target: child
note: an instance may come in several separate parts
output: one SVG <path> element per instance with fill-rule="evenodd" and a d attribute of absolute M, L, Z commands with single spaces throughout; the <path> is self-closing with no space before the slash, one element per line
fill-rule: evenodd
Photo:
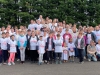
<path fill-rule="evenodd" d="M 62 59 L 65 61 L 63 62 L 67 62 L 68 58 L 68 48 L 65 42 L 63 48 Z"/>
<path fill-rule="evenodd" d="M 68 46 L 70 59 L 71 62 L 74 62 L 75 51 L 74 50 L 75 47 L 74 42 L 73 44 L 71 37 L 69 40 Z"/>
<path fill-rule="evenodd" d="M 20 50 L 21 62 L 23 64 L 25 60 L 25 50 L 27 43 L 26 36 L 24 35 L 24 31 L 21 31 L 20 35 L 18 39 L 18 46 Z"/>
<path fill-rule="evenodd" d="M 62 39 L 60 39 L 60 34 L 57 34 L 57 39 L 56 40 L 54 40 L 54 44 L 55 44 L 55 55 L 56 55 L 56 64 L 58 64 L 59 61 L 59 64 L 61 64 L 62 62 L 61 62 L 62 52 L 63 52 L 62 44 L 63 44 L 63 40 Z M 58 61 L 58 60 L 60 60 Z M 59 59 L 58 59 L 59 58 Z"/>
<path fill-rule="evenodd" d="M 2 38 L 0 39 L 0 43 L 1 47 L 0 45 L 1 50 L 0 55 L 1 55 L 0 58 L 0 62 L 2 65 L 2 60 L 3 58 L 4 62 L 3 64 L 6 65 L 6 62 L 8 58 L 8 54 L 7 47 L 8 40 L 7 40 L 5 32 L 2 33 Z"/>
<path fill-rule="evenodd" d="M 79 61 L 82 65 L 84 63 L 83 58 L 83 51 L 85 47 L 84 43 L 85 44 L 83 37 L 84 36 L 80 33 L 79 35 L 78 33 L 78 37 L 75 43 L 76 48 L 78 49 L 79 55 Z"/>
<path fill-rule="evenodd" d="M 46 45 L 47 57 L 47 64 L 50 64 L 48 63 L 52 64 L 54 56 L 53 57 L 54 53 L 54 46 L 55 48 L 54 44 L 52 32 L 50 32 L 49 35 L 48 39 L 47 37 Z"/>
<path fill-rule="evenodd" d="M 37 64 L 41 65 L 43 62 L 43 55 L 45 52 L 45 42 L 41 39 L 43 39 L 41 35 L 40 38 L 38 42 L 38 49 L 39 59 L 39 63 Z"/>
<path fill-rule="evenodd" d="M 15 59 L 16 47 L 17 42 L 15 40 L 15 36 L 13 35 L 11 35 L 11 40 L 9 42 L 9 49 L 8 47 L 10 55 L 8 60 L 8 64 L 10 67 L 11 63 L 14 65 L 15 65 L 14 60 Z"/>

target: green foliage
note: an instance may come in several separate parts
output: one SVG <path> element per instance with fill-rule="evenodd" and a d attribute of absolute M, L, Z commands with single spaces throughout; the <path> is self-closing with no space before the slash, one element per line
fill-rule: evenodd
<path fill-rule="evenodd" d="M 15 25 L 21 25 L 21 24 L 25 25 L 29 24 L 30 19 L 34 19 L 38 18 L 40 14 L 43 15 L 44 18 L 48 17 L 47 16 L 51 18 L 51 19 L 58 18 L 60 22 L 61 21 L 65 20 L 67 24 L 68 23 L 76 23 L 80 22 L 81 25 L 90 25 L 94 26 L 98 24 L 100 24 L 100 0 L 0 0 L 0 26 L 3 26 L 8 24 Z"/>

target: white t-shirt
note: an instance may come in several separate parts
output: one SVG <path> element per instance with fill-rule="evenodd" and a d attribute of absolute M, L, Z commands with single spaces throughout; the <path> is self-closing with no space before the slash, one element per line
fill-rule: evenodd
<path fill-rule="evenodd" d="M 98 44 L 97 43 L 96 48 L 97 54 L 100 54 L 100 45 Z"/>
<path fill-rule="evenodd" d="M 37 30 L 39 30 L 44 26 L 41 24 L 37 25 L 39 24 L 36 25 Z"/>
<path fill-rule="evenodd" d="M 69 35 L 65 35 L 65 41 L 68 45 L 69 39 Z"/>
<path fill-rule="evenodd" d="M 90 42 L 92 39 L 91 38 L 91 34 L 87 34 L 87 43 L 90 44 Z"/>
<path fill-rule="evenodd" d="M 1 49 L 3 50 L 7 50 L 7 46 L 8 40 L 7 38 L 0 38 Z"/>
<path fill-rule="evenodd" d="M 48 36 L 43 36 L 43 42 L 44 40 L 46 44 L 47 40 Z"/>
<path fill-rule="evenodd" d="M 10 37 L 7 37 L 8 42 L 9 44 L 10 38 Z"/>
<path fill-rule="evenodd" d="M 68 54 L 68 47 L 63 47 L 63 52 L 64 54 Z"/>
<path fill-rule="evenodd" d="M 37 37 L 35 36 L 36 37 L 31 37 L 30 42 L 30 50 L 36 50 L 37 42 Z"/>
<path fill-rule="evenodd" d="M 80 47 L 81 39 L 78 39 L 78 46 L 80 49 L 81 45 Z"/>
<path fill-rule="evenodd" d="M 74 43 L 68 43 L 68 49 L 70 50 L 74 50 L 75 46 Z"/>
<path fill-rule="evenodd" d="M 44 54 L 45 52 L 45 42 L 40 40 L 38 41 L 39 53 L 40 53 Z"/>
<path fill-rule="evenodd" d="M 96 39 L 97 43 L 99 39 L 100 41 L 100 30 L 98 31 L 94 31 L 94 33 L 96 36 L 97 38 Z"/>
<path fill-rule="evenodd" d="M 10 29 L 9 32 L 10 36 L 12 34 Z M 6 33 L 7 31 L 8 30 L 3 31 Z"/>
<path fill-rule="evenodd" d="M 48 50 L 49 51 L 53 50 L 52 49 L 52 46 L 51 41 L 52 43 L 51 38 L 49 38 Z"/>
<path fill-rule="evenodd" d="M 10 40 L 9 42 L 10 48 L 10 52 L 16 52 L 16 47 L 17 43 L 14 39 L 14 41 Z"/>
<path fill-rule="evenodd" d="M 63 40 L 61 39 L 56 39 L 55 41 L 54 39 L 55 48 L 55 52 L 63 52 L 63 46 L 62 48 Z"/>
<path fill-rule="evenodd" d="M 72 35 L 73 42 L 75 43 L 76 39 L 77 39 L 78 33 L 77 32 L 75 33 L 70 34 Z"/>
<path fill-rule="evenodd" d="M 28 29 L 33 30 L 31 29 L 35 29 L 36 25 L 37 24 L 29 24 L 28 27 Z"/>

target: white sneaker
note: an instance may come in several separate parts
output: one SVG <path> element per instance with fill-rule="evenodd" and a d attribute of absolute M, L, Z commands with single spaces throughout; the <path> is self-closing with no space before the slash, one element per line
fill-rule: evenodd
<path fill-rule="evenodd" d="M 83 58 L 86 59 L 86 57 Z"/>
<path fill-rule="evenodd" d="M 0 66 L 2 66 L 2 63 L 0 63 Z"/>
<path fill-rule="evenodd" d="M 9 66 L 11 66 L 11 63 L 8 63 Z"/>
<path fill-rule="evenodd" d="M 92 59 L 88 59 L 89 63 L 91 60 Z"/>
<path fill-rule="evenodd" d="M 16 63 L 12 62 L 13 65 L 16 65 L 14 64 Z"/>
<path fill-rule="evenodd" d="M 17 59 L 17 61 L 20 61 L 20 59 Z"/>
<path fill-rule="evenodd" d="M 81 62 L 80 63 L 80 64 L 84 64 L 84 61 L 83 61 Z"/>
<path fill-rule="evenodd" d="M 5 65 L 8 63 L 3 63 Z"/>

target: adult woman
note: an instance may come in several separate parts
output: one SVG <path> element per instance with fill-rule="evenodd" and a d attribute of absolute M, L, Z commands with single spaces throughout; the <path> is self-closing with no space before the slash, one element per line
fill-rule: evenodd
<path fill-rule="evenodd" d="M 90 43 L 91 44 L 87 46 L 87 51 L 88 61 L 91 61 L 91 59 L 96 62 L 97 60 L 95 53 L 96 53 L 96 47 L 94 41 L 91 40 Z"/>

